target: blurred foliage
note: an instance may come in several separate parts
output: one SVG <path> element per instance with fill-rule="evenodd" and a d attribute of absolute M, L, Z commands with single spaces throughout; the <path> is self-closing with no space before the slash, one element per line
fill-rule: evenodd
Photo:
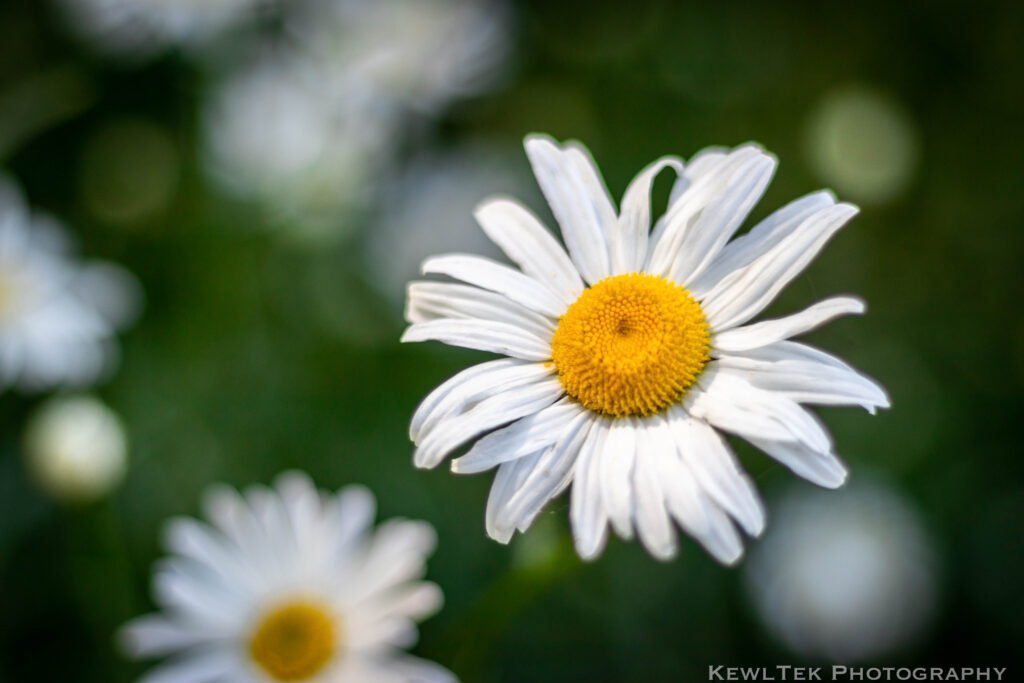
<path fill-rule="evenodd" d="M 6 0 L 0 6 L 0 163 L 22 183 L 33 206 L 61 217 L 89 256 L 119 261 L 140 277 L 147 295 L 146 315 L 123 339 L 123 366 L 99 393 L 127 424 L 132 446 L 128 480 L 111 500 L 85 507 L 61 508 L 31 489 L 19 457 L 22 424 L 40 398 L 6 392 L 0 402 L 0 681 L 128 681 L 145 667 L 120 659 L 111 632 L 127 619 L 151 608 L 147 582 L 167 516 L 196 513 L 200 491 L 211 482 L 263 483 L 285 468 L 303 468 L 324 488 L 362 481 L 378 496 L 380 515 L 429 519 L 441 537 L 429 574 L 446 592 L 446 608 L 424 624 L 416 654 L 436 659 L 469 681 L 671 681 L 704 679 L 709 664 L 766 665 L 794 661 L 761 631 L 745 602 L 738 571 L 719 567 L 689 540 L 677 561 L 659 565 L 637 545 L 614 541 L 599 562 L 583 566 L 566 545 L 567 500 L 555 501 L 532 532 L 505 548 L 484 537 L 483 512 L 490 476 L 459 477 L 412 468 L 406 420 L 430 388 L 483 355 L 430 344 L 400 346 L 401 316 L 365 281 L 361 236 L 312 249 L 290 246 L 250 226 L 262 217 L 209 189 L 196 165 L 196 110 L 203 74 L 175 53 L 131 69 L 98 58 L 60 31 L 47 2 Z M 852 409 L 820 411 L 854 474 L 868 469 L 897 483 L 919 506 L 938 541 L 946 577 L 941 617 L 919 649 L 887 663 L 1006 665 L 1024 636 L 1022 593 L 1020 399 L 1024 383 L 1024 324 L 1020 306 L 1024 208 L 1021 201 L 1024 4 L 873 2 L 794 6 L 769 3 L 648 3 L 520 2 L 514 75 L 499 91 L 452 107 L 421 144 L 443 149 L 479 137 L 514 146 L 530 130 L 588 143 L 616 197 L 638 169 L 659 155 L 756 140 L 780 157 L 776 178 L 752 219 L 826 183 L 811 164 L 806 131 L 817 103 L 837 86 L 866 83 L 900 104 L 916 138 L 918 161 L 901 194 L 865 209 L 768 313 L 788 312 L 831 293 L 856 292 L 870 303 L 866 318 L 840 321 L 808 337 L 884 382 L 895 407 L 873 418 Z M 173 163 L 174 179 L 159 178 L 168 200 L 97 210 L 96 193 L 141 192 L 127 151 L 104 155 L 100 147 L 123 122 Z M 767 458 L 736 444 L 746 465 L 765 494 L 793 477 Z"/>

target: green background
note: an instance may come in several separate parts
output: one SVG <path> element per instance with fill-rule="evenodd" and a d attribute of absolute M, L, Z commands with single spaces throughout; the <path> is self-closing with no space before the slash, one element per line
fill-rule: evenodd
<path fill-rule="evenodd" d="M 417 654 L 438 660 L 468 681 L 702 681 L 709 664 L 768 665 L 799 662 L 764 632 L 745 597 L 740 570 L 722 568 L 688 539 L 675 562 L 658 564 L 637 545 L 614 540 L 597 563 L 583 565 L 567 550 L 567 498 L 550 504 L 534 531 L 504 547 L 484 537 L 483 512 L 490 478 L 413 469 L 406 423 L 419 398 L 454 372 L 486 356 L 436 344 L 400 345 L 401 313 L 368 282 L 363 254 L 374 207 L 347 240 L 300 247 L 259 228 L 260 213 L 222 197 L 196 166 L 197 110 L 205 77 L 198 67 L 174 53 L 133 68 L 99 58 L 60 31 L 48 2 L 5 0 L 0 5 L 0 115 L 29 125 L 1 143 L 0 164 L 21 183 L 33 206 L 62 218 L 88 257 L 118 261 L 137 275 L 147 295 L 144 316 L 123 338 L 121 371 L 96 391 L 126 422 L 132 446 L 127 480 L 108 501 L 65 508 L 34 492 L 19 457 L 23 422 L 42 398 L 8 391 L 0 395 L 0 681 L 128 681 L 145 668 L 117 655 L 110 635 L 120 623 L 151 608 L 147 584 L 164 518 L 196 513 L 199 494 L 210 482 L 265 483 L 286 468 L 302 468 L 326 489 L 361 481 L 377 494 L 380 515 L 429 519 L 441 538 L 428 575 L 445 589 L 446 609 L 423 624 Z M 616 198 L 637 170 L 658 156 L 756 140 L 778 156 L 781 166 L 752 219 L 829 182 L 815 170 L 808 141 L 811 116 L 826 93 L 848 86 L 871 88 L 903 108 L 917 156 L 906 187 L 887 202 L 869 203 L 767 313 L 795 310 L 829 294 L 854 292 L 868 300 L 868 316 L 837 322 L 807 337 L 883 382 L 895 406 L 873 418 L 855 409 L 820 409 L 855 477 L 868 471 L 900 488 L 921 510 L 943 568 L 939 614 L 920 644 L 883 660 L 885 664 L 1012 666 L 1024 634 L 1020 405 L 1024 377 L 1022 141 L 1024 4 L 860 2 L 801 7 L 775 3 L 535 3 L 515 4 L 517 28 L 510 79 L 492 92 L 451 107 L 403 155 L 483 139 L 514 150 L 528 131 L 581 139 L 591 148 Z M 92 181 L 130 194 L 133 180 L 112 161 L 105 178 L 83 162 L 99 130 L 127 117 L 157 124 L 169 135 L 182 162 L 172 202 L 146 220 L 116 225 L 89 208 L 82 188 Z M 745 465 L 769 501 L 794 477 L 766 457 L 737 444 Z M 39 94 L 40 82 L 63 94 L 55 105 Z"/>

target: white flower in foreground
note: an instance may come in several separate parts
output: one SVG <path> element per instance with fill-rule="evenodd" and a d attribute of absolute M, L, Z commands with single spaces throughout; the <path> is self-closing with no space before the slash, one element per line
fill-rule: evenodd
<path fill-rule="evenodd" d="M 418 635 L 415 623 L 439 609 L 443 598 L 437 585 L 420 580 L 437 538 L 430 524 L 396 518 L 372 529 L 375 506 L 372 494 L 363 487 L 350 486 L 336 494 L 318 492 L 305 474 L 289 473 L 279 476 L 273 489 L 253 487 L 243 496 L 228 487 L 213 488 L 205 500 L 209 525 L 190 518 L 177 518 L 166 526 L 166 545 L 173 555 L 159 563 L 154 576 L 154 596 L 163 612 L 137 618 L 120 632 L 126 649 L 137 657 L 175 656 L 142 679 L 150 683 L 226 681 L 233 683 L 288 681 L 382 683 L 454 681 L 449 671 L 400 651 L 414 643 Z"/>
<path fill-rule="evenodd" d="M 170 46 L 194 47 L 210 43 L 225 32 L 252 19 L 268 0 L 58 0 L 71 29 L 95 45 L 98 49 L 112 54 L 136 57 L 150 56 Z"/>
<path fill-rule="evenodd" d="M 935 614 L 938 583 L 934 554 L 916 511 L 897 492 L 876 484 L 855 484 L 838 494 L 828 496 L 816 491 L 794 491 L 784 498 L 776 511 L 777 524 L 755 548 L 745 570 L 750 595 L 764 623 L 789 648 L 805 656 L 843 662 L 875 658 L 908 645 L 921 635 Z"/>
<path fill-rule="evenodd" d="M 603 550 L 609 522 L 622 538 L 637 537 L 654 556 L 668 559 L 677 551 L 673 519 L 724 563 L 736 562 L 744 549 L 730 517 L 752 536 L 761 533 L 765 519 L 759 497 L 716 428 L 739 435 L 803 477 L 822 486 L 837 487 L 845 481 L 846 469 L 833 452 L 830 435 L 802 403 L 860 405 L 869 410 L 890 405 L 883 389 L 835 357 L 789 339 L 840 315 L 863 312 L 863 302 L 850 297 L 833 297 L 787 317 L 749 324 L 857 210 L 826 192 L 813 193 L 783 207 L 742 236 L 729 241 L 769 183 L 776 160 L 756 146 L 703 150 L 685 167 L 680 159 L 666 156 L 647 167 L 631 182 L 617 211 L 587 150 L 575 142 L 560 147 L 547 136 L 530 136 L 524 145 L 539 183 L 560 226 L 569 254 L 531 213 L 516 202 L 501 198 L 486 202 L 475 212 L 478 223 L 522 270 L 479 257 L 457 254 L 427 259 L 422 272 L 446 275 L 467 283 L 415 282 L 409 288 L 405 341 L 434 340 L 509 356 L 468 368 L 437 388 L 420 405 L 410 423 L 417 467 L 434 467 L 462 444 L 477 438 L 469 452 L 452 462 L 454 472 L 470 473 L 498 467 L 485 514 L 488 534 L 503 543 L 528 526 L 548 501 L 573 483 L 570 513 L 577 553 L 589 560 Z M 666 212 L 650 230 L 650 191 L 654 177 L 666 167 L 678 174 Z"/>
<path fill-rule="evenodd" d="M 111 264 L 94 262 L 81 264 L 72 259 L 66 237 L 60 226 L 48 216 L 30 213 L 19 190 L 10 182 L 0 177 L 0 391 L 12 385 L 24 390 L 41 390 L 60 385 L 84 385 L 96 381 L 113 368 L 117 355 L 115 334 L 137 314 L 140 297 L 135 279 L 122 269 Z"/>
<path fill-rule="evenodd" d="M 127 443 L 124 429 L 118 416 L 98 399 L 85 395 L 50 399 L 33 414 L 26 429 L 24 446 L 28 470 L 40 487 L 48 494 L 56 499 L 74 503 L 96 500 L 109 493 L 123 478 L 127 462 Z"/>

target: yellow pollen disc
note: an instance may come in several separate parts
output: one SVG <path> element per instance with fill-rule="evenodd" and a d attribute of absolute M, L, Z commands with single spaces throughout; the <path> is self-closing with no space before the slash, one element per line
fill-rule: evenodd
<path fill-rule="evenodd" d="M 651 415 L 677 402 L 691 385 L 709 359 L 710 335 L 703 311 L 687 290 L 658 276 L 641 274 L 625 274 L 604 279 L 585 290 L 560 319 L 551 343 L 552 359 L 566 392 L 589 410 L 612 417 Z"/>
<path fill-rule="evenodd" d="M 335 625 L 329 616 L 319 607 L 311 603 L 298 602 L 285 605 L 267 614 L 252 635 L 249 645 L 249 651 L 254 661 L 276 681 L 301 681 L 312 677 L 328 662 L 335 650 Z"/>

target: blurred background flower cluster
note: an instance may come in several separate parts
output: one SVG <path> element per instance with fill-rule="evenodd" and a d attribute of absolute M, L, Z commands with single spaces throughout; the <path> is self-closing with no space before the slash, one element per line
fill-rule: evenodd
<path fill-rule="evenodd" d="M 0 6 L 0 681 L 128 681 L 143 669 L 118 654 L 111 635 L 122 622 L 153 607 L 147 586 L 165 518 L 196 513 L 201 492 L 213 481 L 245 486 L 297 467 L 328 489 L 359 481 L 376 492 L 381 515 L 430 520 L 440 536 L 429 577 L 445 589 L 446 609 L 425 624 L 415 653 L 448 666 L 465 681 L 668 681 L 704 679 L 709 664 L 760 666 L 801 661 L 1005 666 L 1024 637 L 1020 397 L 1024 384 L 1024 328 L 1020 300 L 1024 229 L 1022 5 L 1011 3 L 841 3 L 794 10 L 770 3 L 610 3 L 468 0 L 6 0 Z M 863 211 L 769 312 L 793 310 L 827 294 L 856 291 L 870 303 L 866 319 L 837 323 L 810 336 L 882 381 L 895 407 L 877 416 L 820 409 L 854 474 L 839 492 L 814 491 L 740 443 L 733 443 L 769 503 L 769 530 L 737 569 L 721 568 L 690 541 L 672 564 L 655 563 L 638 545 L 613 542 L 600 561 L 585 566 L 570 552 L 563 498 L 508 548 L 486 539 L 480 514 L 491 479 L 414 470 L 406 424 L 419 396 L 483 354 L 433 345 L 400 346 L 404 287 L 426 255 L 450 250 L 495 254 L 470 217 L 475 203 L 494 193 L 518 196 L 550 222 L 519 145 L 532 130 L 581 140 L 591 148 L 616 196 L 638 169 L 660 155 L 757 140 L 780 157 L 780 170 L 753 220 L 794 197 L 827 186 Z"/>

